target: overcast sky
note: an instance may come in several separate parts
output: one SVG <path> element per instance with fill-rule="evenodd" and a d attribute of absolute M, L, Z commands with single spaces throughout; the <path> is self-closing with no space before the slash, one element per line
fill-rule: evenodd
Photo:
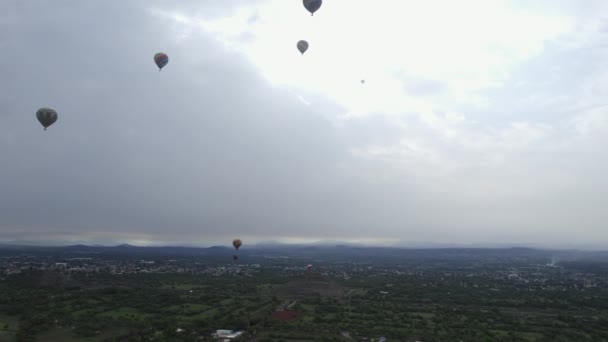
<path fill-rule="evenodd" d="M 50 243 L 227 244 L 237 236 L 247 243 L 263 241 L 308 242 L 324 240 L 393 245 L 418 245 L 428 243 L 608 248 L 608 1 L 497 1 L 326 0 L 312 18 L 299 0 L 70 1 L 0 0 L 0 241 L 26 240 Z M 60 119 L 45 132 L 34 116 L 39 107 L 55 108 Z M 152 56 L 161 50 L 169 55 L 169 64 L 159 73 Z M 303 57 L 295 48 L 301 38 L 311 45 Z"/>

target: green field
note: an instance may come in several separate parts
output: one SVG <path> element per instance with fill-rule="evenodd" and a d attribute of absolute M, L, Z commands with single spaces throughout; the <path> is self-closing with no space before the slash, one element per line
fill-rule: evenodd
<path fill-rule="evenodd" d="M 260 341 L 348 340 L 347 335 L 356 340 L 384 337 L 394 340 L 406 337 L 423 341 L 453 340 L 474 341 L 597 341 L 608 340 L 608 291 L 603 287 L 587 288 L 582 291 L 529 291 L 527 287 L 514 283 L 477 279 L 473 280 L 479 287 L 463 286 L 464 278 L 446 279 L 443 272 L 431 273 L 422 279 L 403 275 L 393 276 L 366 274 L 348 281 L 328 277 L 311 283 L 298 274 L 286 278 L 283 271 L 266 271 L 246 279 L 230 274 L 211 277 L 192 275 L 155 274 L 82 276 L 79 280 L 84 285 L 74 289 L 32 286 L 31 278 L 16 276 L 0 283 L 0 342 L 18 339 L 25 341 L 110 341 L 119 337 L 125 340 L 191 341 L 193 336 L 208 338 L 215 329 L 243 329 Z M 299 312 L 295 319 L 273 312 L 279 305 L 295 301 L 293 309 Z"/>
<path fill-rule="evenodd" d="M 153 316 L 150 314 L 144 313 L 137 309 L 132 308 L 128 307 L 122 307 L 117 309 L 104 312 L 96 315 L 97 317 L 102 318 L 109 318 L 113 320 L 129 320 L 142 321 Z"/>
<path fill-rule="evenodd" d="M 187 283 L 183 284 L 177 283 L 179 284 L 172 283 L 174 284 L 164 284 L 163 283 L 162 288 L 168 289 L 181 290 L 187 291 L 186 290 L 202 289 L 205 287 L 199 284 L 195 284 Z"/>
<path fill-rule="evenodd" d="M 85 337 L 76 335 L 71 329 L 63 328 L 55 328 L 41 334 L 37 338 L 36 342 L 55 342 L 59 341 L 64 342 L 102 342 L 110 340 L 123 336 L 129 331 L 125 328 L 115 329 L 110 329 L 103 332 L 94 337 Z"/>
<path fill-rule="evenodd" d="M 9 341 L 14 339 L 15 335 L 19 328 L 19 321 L 17 317 L 8 316 L 4 315 L 0 315 L 0 341 Z"/>

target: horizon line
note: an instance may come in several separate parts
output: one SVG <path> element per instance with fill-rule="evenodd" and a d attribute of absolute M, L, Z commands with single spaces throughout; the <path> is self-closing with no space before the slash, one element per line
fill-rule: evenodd
<path fill-rule="evenodd" d="M 298 246 L 315 247 L 337 247 L 374 248 L 401 249 L 512 249 L 521 248 L 543 250 L 598 251 L 608 251 L 608 247 L 593 246 L 587 245 L 553 246 L 548 246 L 529 244 L 512 244 L 504 243 L 500 244 L 482 243 L 473 243 L 469 244 L 457 243 L 417 243 L 397 245 L 375 244 L 370 244 L 346 242 L 321 241 L 315 242 L 306 242 L 296 243 L 271 241 L 273 242 L 258 242 L 245 245 L 243 247 L 247 248 L 252 246 L 257 247 L 261 247 L 265 246 L 270 247 L 294 247 Z M 11 240 L 13 241 L 0 241 L 0 247 L 4 246 L 25 247 L 56 247 L 56 248 L 77 246 L 110 248 L 115 247 L 158 248 L 198 248 L 203 249 L 208 248 L 219 247 L 232 248 L 232 245 L 216 244 L 186 244 L 182 243 L 172 244 L 148 244 L 116 243 L 108 244 L 85 242 L 67 243 Z"/>

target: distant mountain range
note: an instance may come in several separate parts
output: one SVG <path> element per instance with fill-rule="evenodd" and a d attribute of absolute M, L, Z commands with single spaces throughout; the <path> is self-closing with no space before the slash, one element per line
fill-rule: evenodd
<path fill-rule="evenodd" d="M 314 244 L 284 244 L 276 242 L 265 242 L 263 243 L 243 245 L 237 252 L 241 255 L 247 255 L 261 257 L 279 257 L 284 256 L 308 258 L 323 257 L 356 259 L 361 260 L 372 258 L 391 258 L 458 259 L 462 260 L 480 257 L 502 258 L 527 257 L 552 259 L 556 256 L 563 259 L 591 258 L 595 259 L 608 260 L 608 251 L 583 251 L 572 249 L 540 249 L 524 247 L 495 247 L 447 246 L 443 245 L 432 247 L 383 247 L 341 243 L 337 244 L 324 243 Z M 160 255 L 191 256 L 228 256 L 234 254 L 236 250 L 231 246 L 216 246 L 204 247 L 182 246 L 136 246 L 126 243 L 110 246 L 79 244 L 64 246 L 47 246 L 40 244 L 31 244 L 27 241 L 12 241 L 0 243 L 0 249 L 11 249 L 36 250 L 57 253 L 75 253 L 80 255 L 89 254 L 93 255 L 106 254 L 143 256 Z"/>
<path fill-rule="evenodd" d="M 542 262 L 547 262 L 554 259 L 563 260 L 592 259 L 608 261 L 608 251 L 598 252 L 571 250 L 550 250 L 521 247 L 499 248 L 407 248 L 362 246 L 341 244 L 337 245 L 313 245 L 259 244 L 243 246 L 238 252 L 241 256 L 264 258 L 271 257 L 278 258 L 286 257 L 310 259 L 327 258 L 363 262 L 367 260 L 391 259 L 450 260 L 474 260 L 480 258 L 488 258 L 498 261 L 505 259 L 522 258 L 534 258 Z M 31 246 L 15 244 L 0 244 L 0 250 L 17 250 L 46 253 L 86 256 L 103 255 L 131 256 L 141 258 L 159 256 L 197 257 L 195 256 L 220 257 L 230 256 L 235 253 L 234 248 L 225 246 L 197 247 L 165 246 L 134 246 L 130 244 L 121 244 L 113 246 L 105 246 L 80 244 L 65 246 Z"/>

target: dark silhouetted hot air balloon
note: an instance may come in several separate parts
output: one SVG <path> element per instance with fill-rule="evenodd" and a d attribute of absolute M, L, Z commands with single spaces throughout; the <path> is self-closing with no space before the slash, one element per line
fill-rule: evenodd
<path fill-rule="evenodd" d="M 306 9 L 311 13 L 311 16 L 320 8 L 322 4 L 322 0 L 303 0 L 303 4 Z"/>
<path fill-rule="evenodd" d="M 57 113 L 55 110 L 48 108 L 41 108 L 36 112 L 36 116 L 39 122 L 43 125 L 45 131 L 50 125 L 57 121 L 58 117 Z"/>
<path fill-rule="evenodd" d="M 304 40 L 299 40 L 297 44 L 297 48 L 302 54 L 303 55 L 307 50 L 309 46 L 308 42 Z"/>
<path fill-rule="evenodd" d="M 156 64 L 159 68 L 159 71 L 165 66 L 167 65 L 169 60 L 167 55 L 164 53 L 159 53 L 161 52 L 157 53 L 156 53 L 154 57 L 154 60 Z"/>
<path fill-rule="evenodd" d="M 234 239 L 232 243 L 234 247 L 237 251 L 238 254 L 238 250 L 242 244 L 242 241 L 239 239 Z M 238 256 L 239 255 L 235 254 L 233 256 L 233 261 L 234 261 L 238 260 Z"/>

